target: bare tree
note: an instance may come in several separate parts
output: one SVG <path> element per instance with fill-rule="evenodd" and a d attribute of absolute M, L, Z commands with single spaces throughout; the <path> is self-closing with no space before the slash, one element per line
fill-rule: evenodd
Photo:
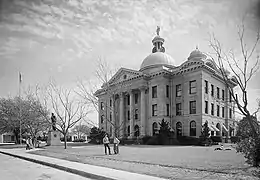
<path fill-rule="evenodd" d="M 76 134 L 79 139 L 83 136 L 89 135 L 90 131 L 90 127 L 88 125 L 84 124 L 83 125 L 83 121 L 80 121 L 78 124 L 73 127 L 72 132 L 74 134 Z"/>
<path fill-rule="evenodd" d="M 100 58 L 97 62 L 97 67 L 95 72 L 96 82 L 93 82 L 83 83 L 83 81 L 79 81 L 78 86 L 79 90 L 77 93 L 84 99 L 85 103 L 90 104 L 91 104 L 95 111 L 99 113 L 101 115 L 103 112 L 104 114 L 102 117 L 102 123 L 106 123 L 110 124 L 113 128 L 113 135 L 117 136 L 127 127 L 124 127 L 124 123 L 119 120 L 117 109 L 118 104 L 117 103 L 118 94 L 122 92 L 126 91 L 129 84 L 121 83 L 115 84 L 117 85 L 112 85 L 110 84 L 110 80 L 115 73 L 118 69 L 118 68 L 114 70 L 109 66 L 108 62 Z M 99 98 L 97 97 L 97 93 L 101 92 L 100 91 L 99 89 L 100 85 L 104 94 L 104 100 L 101 108 L 100 105 Z M 114 118 L 107 114 L 107 112 L 111 112 L 114 117 Z"/>
<path fill-rule="evenodd" d="M 228 88 L 229 92 L 237 107 L 241 114 L 247 118 L 254 133 L 256 136 L 256 131 L 253 125 L 251 116 L 257 112 L 257 111 L 250 113 L 248 106 L 248 96 L 247 92 L 248 88 L 248 84 L 249 82 L 259 69 L 260 64 L 259 63 L 259 55 L 256 55 L 256 48 L 259 43 L 259 30 L 257 33 L 255 41 L 250 49 L 245 42 L 245 28 L 243 23 L 241 26 L 239 26 L 238 34 L 240 45 L 242 55 L 242 59 L 238 59 L 233 50 L 231 50 L 227 53 L 223 51 L 221 44 L 214 35 L 212 37 L 210 41 L 210 46 L 214 51 L 216 56 L 215 61 L 219 68 L 219 71 L 223 79 L 225 84 Z M 238 85 L 237 92 L 238 90 L 243 97 L 239 98 L 236 92 L 231 84 L 232 81 Z M 230 71 L 234 75 L 230 78 Z M 226 69 L 228 66 L 229 70 Z"/>
<path fill-rule="evenodd" d="M 254 117 L 259 110 L 259 106 L 254 113 L 249 111 L 248 104 L 249 104 L 248 99 L 248 85 L 253 76 L 256 74 L 259 69 L 260 64 L 259 61 L 259 54 L 255 51 L 259 44 L 259 31 L 257 32 L 255 40 L 251 46 L 246 43 L 245 32 L 245 27 L 243 22 L 242 25 L 238 26 L 238 35 L 241 54 L 240 56 L 236 56 L 233 50 L 229 50 L 228 52 L 225 52 L 223 47 L 217 38 L 213 34 L 210 40 L 210 46 L 213 50 L 216 57 L 215 60 L 219 70 L 219 74 L 220 74 L 232 98 L 236 105 L 239 112 L 244 116 L 246 120 L 249 124 L 252 131 L 253 138 L 258 138 L 258 130 L 256 126 L 254 126 Z M 237 85 L 236 90 L 233 89 L 234 83 Z M 254 162 L 254 166 L 256 166 L 256 162 Z"/>
<path fill-rule="evenodd" d="M 24 93 L 25 95 L 25 99 L 28 103 L 28 112 L 34 112 L 31 117 L 29 117 L 27 121 L 28 121 L 27 126 L 29 133 L 32 135 L 34 144 L 36 142 L 35 140 L 37 137 L 38 136 L 45 133 L 49 131 L 50 127 L 50 122 L 48 119 L 50 113 L 49 112 L 47 108 L 45 108 L 44 104 L 40 101 L 37 95 L 38 90 L 39 88 L 37 84 L 35 87 L 35 91 L 32 90 L 34 89 L 30 86 L 26 89 Z M 35 121 L 35 118 L 37 118 L 37 121 Z"/>
<path fill-rule="evenodd" d="M 69 129 L 74 127 L 77 123 L 85 118 L 89 112 L 86 104 L 84 104 L 78 99 L 76 94 L 73 94 L 73 91 L 59 87 L 57 87 L 54 83 L 50 83 L 50 84 L 47 90 L 47 101 L 45 98 L 45 102 L 49 102 L 53 110 L 57 117 L 57 130 L 63 134 L 64 138 L 64 144 L 65 150 L 67 147 L 67 137 Z"/>

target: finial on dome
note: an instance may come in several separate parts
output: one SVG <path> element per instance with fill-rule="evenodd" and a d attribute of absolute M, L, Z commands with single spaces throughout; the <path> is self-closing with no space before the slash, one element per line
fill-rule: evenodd
<path fill-rule="evenodd" d="M 159 37 L 160 27 L 160 26 L 157 26 L 157 28 L 156 32 Z"/>
<path fill-rule="evenodd" d="M 165 48 L 163 46 L 164 40 L 161 36 L 160 38 L 159 32 L 160 34 L 160 26 L 157 26 L 156 32 L 157 34 L 158 35 L 154 37 L 152 41 L 152 42 L 154 46 L 152 50 L 152 53 L 159 52 L 165 52 Z"/>
<path fill-rule="evenodd" d="M 196 45 L 196 50 L 200 50 L 198 48 L 198 45 Z"/>

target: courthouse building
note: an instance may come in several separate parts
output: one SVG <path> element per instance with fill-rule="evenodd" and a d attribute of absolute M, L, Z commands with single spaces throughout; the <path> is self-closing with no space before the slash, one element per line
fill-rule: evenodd
<path fill-rule="evenodd" d="M 163 119 L 169 122 L 170 126 L 176 136 L 187 136 L 200 137 L 202 126 L 207 120 L 212 136 L 226 136 L 227 133 L 230 136 L 234 135 L 236 123 L 234 116 L 234 103 L 221 77 L 220 73 L 213 60 L 209 58 L 197 48 L 191 52 L 187 59 L 181 65 L 177 65 L 173 58 L 165 52 L 163 45 L 165 40 L 159 34 L 159 28 L 157 28 L 157 34 L 152 41 L 153 46 L 152 53 L 145 58 L 140 64 L 140 69 L 136 70 L 124 68 L 119 69 L 117 73 L 95 93 L 99 101 L 99 127 L 106 131 L 109 135 L 114 135 L 115 129 L 119 129 L 119 137 L 133 138 L 134 136 L 155 135 L 159 129 L 159 123 Z M 231 77 L 230 84 L 235 87 L 235 83 Z"/>

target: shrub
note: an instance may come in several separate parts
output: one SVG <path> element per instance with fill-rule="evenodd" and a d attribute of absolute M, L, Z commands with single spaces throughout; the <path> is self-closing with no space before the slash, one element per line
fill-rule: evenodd
<path fill-rule="evenodd" d="M 148 145 L 159 145 L 159 141 L 158 136 L 153 136 L 145 143 Z"/>
<path fill-rule="evenodd" d="M 92 144 L 101 144 L 103 142 L 98 139 L 92 139 L 87 143 Z"/>
<path fill-rule="evenodd" d="M 71 136 L 67 137 L 67 142 L 71 142 L 72 140 Z M 66 140 L 64 139 L 66 138 L 62 137 L 59 139 L 63 142 Z"/>
<path fill-rule="evenodd" d="M 232 136 L 230 137 L 231 143 L 237 143 L 239 141 L 239 137 L 237 136 Z"/>
<path fill-rule="evenodd" d="M 213 141 L 209 138 L 204 139 L 206 138 L 201 136 L 200 136 L 198 145 L 203 146 L 209 146 L 213 145 Z"/>
<path fill-rule="evenodd" d="M 245 158 L 247 159 L 247 163 L 251 164 L 255 167 L 259 166 L 260 160 L 260 127 L 259 123 L 256 118 L 257 117 L 251 116 L 246 116 L 248 117 L 244 117 L 238 124 L 238 127 L 237 136 L 239 136 L 239 140 L 236 147 L 237 152 L 239 152 L 243 153 Z M 249 124 L 250 120 L 253 126 L 253 127 Z M 255 130 L 255 132 L 254 132 L 252 128 L 256 129 Z"/>
<path fill-rule="evenodd" d="M 151 138 L 153 137 L 148 135 L 147 135 L 143 137 L 142 138 L 142 142 L 143 144 L 147 144 L 147 141 Z"/>
<path fill-rule="evenodd" d="M 240 140 L 236 147 L 237 152 L 242 152 L 247 160 L 246 162 L 253 165 L 255 167 L 257 167 L 259 165 L 260 159 L 260 138 L 259 136 L 256 138 L 251 137 Z"/>
<path fill-rule="evenodd" d="M 83 139 L 77 139 L 73 140 L 73 142 L 85 142 L 87 140 Z"/>
<path fill-rule="evenodd" d="M 177 139 L 181 145 L 198 145 L 200 141 L 200 139 L 196 137 L 185 136 L 181 136 L 177 138 Z"/>
<path fill-rule="evenodd" d="M 175 138 L 170 138 L 169 140 L 169 144 L 172 145 L 180 145 L 180 142 Z"/>
<path fill-rule="evenodd" d="M 210 137 L 213 142 L 222 142 L 222 137 L 220 136 L 212 136 Z"/>
<path fill-rule="evenodd" d="M 208 126 L 208 121 L 206 121 L 202 127 L 201 137 L 200 138 L 204 141 L 209 138 L 209 132 L 210 130 Z"/>
<path fill-rule="evenodd" d="M 123 145 L 135 144 L 135 140 L 124 138 L 120 139 L 118 140 L 120 140 L 120 144 Z M 113 142 L 112 141 L 112 143 L 113 143 Z"/>

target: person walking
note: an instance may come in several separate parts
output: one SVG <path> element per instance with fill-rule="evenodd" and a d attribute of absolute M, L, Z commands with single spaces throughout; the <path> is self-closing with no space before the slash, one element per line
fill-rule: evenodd
<path fill-rule="evenodd" d="M 115 136 L 113 140 L 114 148 L 114 154 L 118 154 L 119 152 L 119 145 L 120 141 L 118 140 L 116 136 Z"/>
<path fill-rule="evenodd" d="M 31 135 L 29 138 L 29 149 L 33 149 L 33 143 Z"/>
<path fill-rule="evenodd" d="M 107 133 L 103 139 L 103 142 L 105 150 L 105 154 L 107 155 L 107 147 L 109 151 L 109 155 L 111 155 L 111 153 L 109 145 L 109 140 L 107 135 Z"/>
<path fill-rule="evenodd" d="M 30 150 L 29 140 L 29 136 L 26 140 L 26 150 Z"/>

